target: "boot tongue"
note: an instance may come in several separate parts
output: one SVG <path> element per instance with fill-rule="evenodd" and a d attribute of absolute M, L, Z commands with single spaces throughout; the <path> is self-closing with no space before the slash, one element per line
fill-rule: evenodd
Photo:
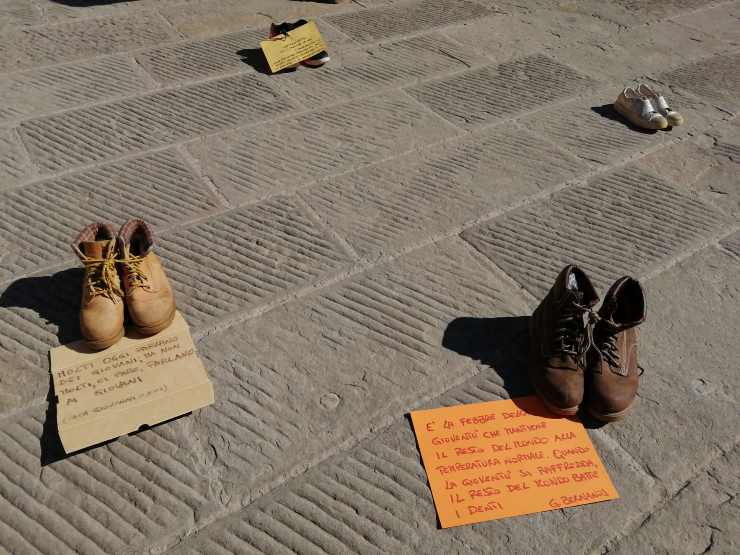
<path fill-rule="evenodd" d="M 573 303 L 582 304 L 584 293 L 580 290 L 577 278 L 574 272 L 570 272 L 566 277 L 565 286 L 564 303 L 569 304 Z"/>
<path fill-rule="evenodd" d="M 87 257 L 100 259 L 104 258 L 107 253 L 112 242 L 111 240 L 105 240 L 101 241 L 86 241 L 80 243 L 80 251 Z"/>

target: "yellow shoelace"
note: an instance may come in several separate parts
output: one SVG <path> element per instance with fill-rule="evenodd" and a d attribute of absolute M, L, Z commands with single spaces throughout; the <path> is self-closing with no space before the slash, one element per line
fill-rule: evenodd
<path fill-rule="evenodd" d="M 127 258 L 118 260 L 115 261 L 122 264 L 124 272 L 125 272 L 129 280 L 129 284 L 133 287 L 146 287 L 148 280 L 146 275 L 141 268 L 141 264 L 145 257 L 127 254 Z"/>
<path fill-rule="evenodd" d="M 114 303 L 119 302 L 124 295 L 120 287 L 116 267 L 116 261 L 113 257 L 101 258 L 94 258 L 86 257 L 82 259 L 83 264 L 87 270 L 89 291 L 91 296 L 103 295 L 111 299 Z"/>

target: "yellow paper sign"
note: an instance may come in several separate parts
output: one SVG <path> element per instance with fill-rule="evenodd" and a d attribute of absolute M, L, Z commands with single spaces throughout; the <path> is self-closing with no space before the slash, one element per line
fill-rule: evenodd
<path fill-rule="evenodd" d="M 315 23 L 311 21 L 285 34 L 260 42 L 261 47 L 272 72 L 274 73 L 295 65 L 327 49 L 327 47 Z"/>
<path fill-rule="evenodd" d="M 559 418 L 549 413 L 536 396 L 412 412 L 411 417 L 441 524 L 444 528 L 614 499 L 619 497 L 583 425 L 575 419 Z"/>
<path fill-rule="evenodd" d="M 57 426 L 64 449 L 68 453 L 138 430 L 143 425 L 153 425 L 214 403 L 213 387 L 198 356 L 186 322 L 178 312 L 173 323 L 160 333 L 149 337 L 142 337 L 132 333 L 104 351 L 92 352 L 80 341 L 52 349 L 50 353 L 52 378 L 57 399 Z"/>

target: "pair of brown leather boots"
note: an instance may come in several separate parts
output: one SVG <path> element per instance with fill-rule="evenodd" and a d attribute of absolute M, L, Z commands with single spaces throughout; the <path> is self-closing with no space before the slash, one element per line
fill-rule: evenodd
<path fill-rule="evenodd" d="M 123 225 L 117 235 L 110 224 L 94 223 L 84 227 L 71 246 L 85 267 L 80 314 L 80 330 L 90 349 L 102 350 L 116 343 L 124 335 L 124 301 L 134 327 L 142 335 L 153 335 L 165 329 L 172 322 L 176 311 L 173 291 L 158 257 L 153 251 L 154 242 L 152 228 L 142 220 L 134 219 Z"/>
<path fill-rule="evenodd" d="M 592 310 L 599 298 L 586 274 L 576 266 L 568 265 L 561 271 L 549 293 L 533 313 L 530 323 L 529 375 L 537 394 L 552 412 L 566 416 L 575 415 L 584 401 L 587 412 L 599 420 L 609 422 L 619 420 L 627 414 L 634 402 L 637 393 L 640 373 L 637 356 L 638 325 L 645 320 L 646 307 L 642 288 L 638 281 L 630 277 L 622 277 L 609 289 L 598 312 Z"/>

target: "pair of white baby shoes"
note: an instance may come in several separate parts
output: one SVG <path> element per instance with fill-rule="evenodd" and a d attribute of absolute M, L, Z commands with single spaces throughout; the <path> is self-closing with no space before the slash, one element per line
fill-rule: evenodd
<path fill-rule="evenodd" d="M 681 114 L 671 108 L 662 94 L 658 93 L 646 84 L 641 84 L 634 88 L 625 88 L 620 94 L 614 104 L 614 109 L 633 124 L 644 129 L 664 129 L 668 127 L 683 125 L 684 120 Z"/>

